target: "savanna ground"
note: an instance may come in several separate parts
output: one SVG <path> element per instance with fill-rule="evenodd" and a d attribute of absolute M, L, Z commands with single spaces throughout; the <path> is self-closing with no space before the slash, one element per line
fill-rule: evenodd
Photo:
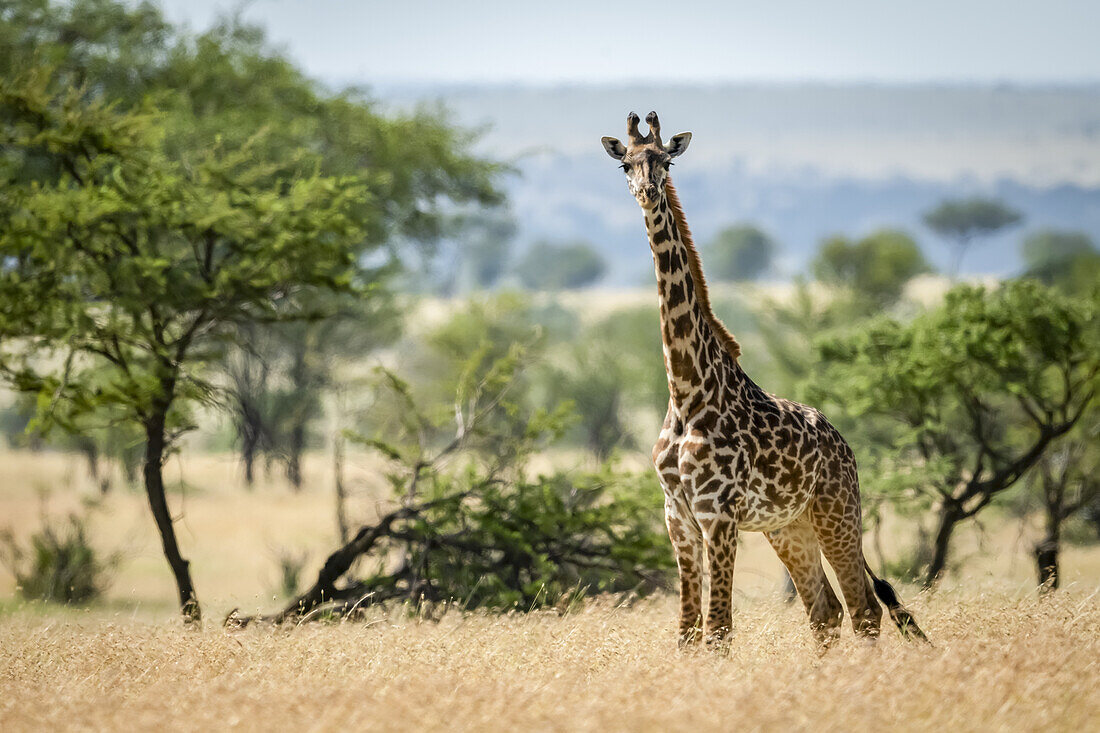
<path fill-rule="evenodd" d="M 890 725 L 902 730 L 1096 730 L 1100 725 L 1100 549 L 1069 546 L 1063 558 L 1065 589 L 1044 600 L 1034 594 L 1027 539 L 1015 523 L 962 535 L 955 557 L 966 561 L 934 595 L 900 590 L 936 646 L 930 649 L 906 644 L 889 628 L 871 648 L 854 640 L 846 623 L 842 641 L 823 657 L 816 652 L 801 608 L 779 599 L 780 568 L 760 535 L 748 535 L 738 558 L 736 631 L 729 656 L 675 652 L 675 599 L 663 595 L 625 606 L 599 598 L 564 616 L 549 612 L 501 616 L 453 611 L 432 622 L 398 609 L 369 611 L 366 622 L 224 632 L 218 622 L 232 608 L 269 611 L 279 607 L 277 551 L 309 552 L 305 581 L 336 542 L 331 483 L 323 457 L 312 457 L 304 493 L 293 494 L 276 481 L 245 492 L 233 457 L 200 455 L 169 463 L 173 508 L 207 618 L 203 631 L 185 631 L 174 616 L 173 589 L 142 495 L 116 489 L 93 515 L 92 542 L 104 551 L 121 550 L 125 557 L 104 602 L 82 611 L 15 600 L 13 580 L 4 570 L 0 582 L 0 730 L 63 729 L 326 729 L 349 726 L 359 729 L 748 730 L 847 730 Z M 61 514 L 94 492 L 79 458 L 55 454 L 3 453 L 5 480 L 0 489 L 0 523 L 24 537 L 39 526 L 40 490 L 49 488 L 48 511 Z M 376 508 L 373 465 L 361 458 L 349 466 L 357 495 L 352 514 L 370 520 Z M 889 527 L 882 541 L 890 554 L 895 543 Z"/>

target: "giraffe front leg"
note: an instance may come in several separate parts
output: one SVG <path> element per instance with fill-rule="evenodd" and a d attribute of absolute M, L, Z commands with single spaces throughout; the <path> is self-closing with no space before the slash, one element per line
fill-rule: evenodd
<path fill-rule="evenodd" d="M 677 503 L 666 494 L 666 524 L 672 543 L 678 567 L 680 591 L 680 607 L 678 645 L 681 649 L 692 647 L 702 639 L 702 587 L 703 569 L 702 565 L 703 551 L 702 535 L 693 519 L 683 513 Z"/>
<path fill-rule="evenodd" d="M 678 646 L 682 649 L 693 647 L 703 638 L 702 617 L 702 585 L 703 575 L 701 565 L 702 556 L 701 547 L 677 556 L 680 586 L 680 608 Z"/>
<path fill-rule="evenodd" d="M 728 638 L 732 629 L 732 601 L 733 579 L 736 551 L 737 529 L 733 521 L 727 518 L 722 518 L 714 522 L 711 526 L 704 528 L 710 581 L 710 592 L 705 632 L 705 636 L 708 646 L 721 649 L 727 648 Z"/>

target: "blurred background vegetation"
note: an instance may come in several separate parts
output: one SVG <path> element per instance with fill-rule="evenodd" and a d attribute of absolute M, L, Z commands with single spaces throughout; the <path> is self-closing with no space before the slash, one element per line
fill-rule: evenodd
<path fill-rule="evenodd" d="M 660 491 L 644 463 L 668 403 L 655 299 L 650 288 L 598 289 L 610 266 L 598 243 L 569 237 L 522 242 L 506 184 L 516 167 L 477 148 L 478 133 L 453 124 L 442 109 L 384 110 L 363 88 L 329 89 L 269 46 L 262 29 L 231 18 L 200 34 L 172 26 L 155 6 L 100 0 L 12 0 L 0 9 L 0 365 L 6 386 L 0 418 L 9 458 L 29 452 L 79 455 L 97 493 L 146 495 L 188 620 L 201 619 L 200 595 L 175 533 L 173 483 L 163 475 L 170 455 L 231 454 L 239 461 L 239 489 L 263 504 L 264 492 L 315 491 L 333 506 L 336 530 L 324 543 L 356 549 L 338 578 L 320 579 L 317 600 L 393 600 L 524 609 L 574 603 L 587 592 L 644 593 L 665 586 L 672 564 L 663 533 Z M 745 368 L 765 389 L 820 406 L 851 441 L 861 462 L 868 530 L 906 526 L 885 571 L 930 585 L 957 566 L 951 548 L 956 528 L 988 519 L 1031 533 L 1037 585 L 1057 587 L 1060 545 L 1100 541 L 1098 372 L 1100 368 L 1100 250 L 1084 231 L 1028 227 L 1027 214 L 997 199 L 951 198 L 916 214 L 953 248 L 951 268 L 938 274 L 915 232 L 892 226 L 822 238 L 804 276 L 778 280 L 785 245 L 755 221 L 728 221 L 701 247 L 718 314 L 742 342 Z M 8 528 L 2 559 L 23 596 L 79 603 L 96 598 L 123 558 L 85 531 L 93 505 L 63 520 Z M 1002 229 L 1015 231 L 1022 270 L 1007 278 L 959 278 L 967 250 Z M 293 547 L 279 552 L 282 591 L 297 596 L 305 561 Z M 367 455 L 381 480 L 367 489 L 348 478 L 347 464 Z M 331 466 L 323 486 L 309 485 L 310 457 Z M 187 540 L 217 545 L 219 536 Z"/>

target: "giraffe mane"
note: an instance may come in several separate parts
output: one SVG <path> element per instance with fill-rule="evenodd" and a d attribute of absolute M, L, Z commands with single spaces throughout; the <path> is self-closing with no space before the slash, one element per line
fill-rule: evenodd
<path fill-rule="evenodd" d="M 708 321 L 719 341 L 735 361 L 739 358 L 741 352 L 739 342 L 713 312 L 699 254 L 694 244 L 679 198 L 670 178 L 666 178 L 665 187 L 666 197 L 674 218 L 679 234 L 688 254 L 687 263 L 692 278 L 697 299 L 704 318 Z"/>

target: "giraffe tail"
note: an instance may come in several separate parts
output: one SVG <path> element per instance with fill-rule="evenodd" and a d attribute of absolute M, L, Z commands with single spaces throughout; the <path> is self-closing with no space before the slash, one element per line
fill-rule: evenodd
<path fill-rule="evenodd" d="M 887 582 L 877 577 L 867 566 L 866 570 L 872 581 L 875 594 L 886 607 L 890 616 L 904 638 L 908 640 L 919 640 L 929 644 L 931 643 L 917 624 L 913 616 L 901 603 L 893 587 Z"/>

